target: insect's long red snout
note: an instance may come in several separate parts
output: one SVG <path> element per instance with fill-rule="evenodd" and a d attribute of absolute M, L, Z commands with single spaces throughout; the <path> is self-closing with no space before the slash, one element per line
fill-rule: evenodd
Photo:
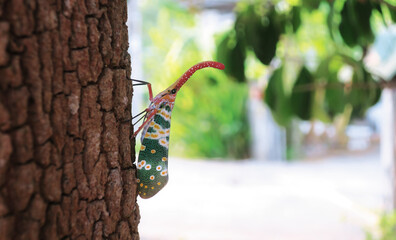
<path fill-rule="evenodd" d="M 197 70 L 208 67 L 216 68 L 222 70 L 225 68 L 224 64 L 218 62 L 212 61 L 204 61 L 193 66 L 188 70 L 180 77 L 176 86 L 177 89 L 180 89 L 184 84 Z"/>

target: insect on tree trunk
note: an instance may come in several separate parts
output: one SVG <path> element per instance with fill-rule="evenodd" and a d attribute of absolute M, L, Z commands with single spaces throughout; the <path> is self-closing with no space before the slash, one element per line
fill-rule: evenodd
<path fill-rule="evenodd" d="M 0 239 L 108 239 L 138 239 L 137 226 L 140 218 L 136 198 L 136 184 L 133 143 L 130 139 L 133 131 L 130 121 L 131 111 L 132 83 L 125 77 L 130 75 L 130 57 L 127 52 L 128 46 L 126 0 L 87 0 L 83 1 L 67 0 L 1 0 L 0 5 Z"/>

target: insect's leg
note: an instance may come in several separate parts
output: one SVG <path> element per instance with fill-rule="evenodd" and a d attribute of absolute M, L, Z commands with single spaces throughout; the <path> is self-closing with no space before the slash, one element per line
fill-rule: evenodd
<path fill-rule="evenodd" d="M 149 82 L 147 86 L 148 87 L 149 95 L 149 99 L 151 103 L 153 99 L 153 97 L 151 85 Z"/>
<path fill-rule="evenodd" d="M 139 121 L 145 117 L 146 117 L 146 116 L 148 109 L 146 109 L 144 110 L 133 117 L 132 116 L 132 120 L 138 117 L 143 114 L 145 114 L 143 116 L 134 123 L 132 124 L 135 125 L 139 122 Z"/>
<path fill-rule="evenodd" d="M 147 118 L 138 129 L 138 130 L 134 132 L 133 137 L 133 138 L 136 137 L 137 134 L 143 129 L 145 125 L 147 125 L 148 122 L 151 121 L 154 116 L 155 116 L 156 112 L 157 111 L 153 111 L 153 112 L 149 114 Z"/>
<path fill-rule="evenodd" d="M 133 84 L 133 86 L 147 85 L 149 93 L 149 97 L 150 103 L 153 99 L 153 95 L 152 92 L 151 83 L 144 81 L 135 79 L 131 79 L 132 81 L 137 82 L 138 82 L 137 84 Z"/>

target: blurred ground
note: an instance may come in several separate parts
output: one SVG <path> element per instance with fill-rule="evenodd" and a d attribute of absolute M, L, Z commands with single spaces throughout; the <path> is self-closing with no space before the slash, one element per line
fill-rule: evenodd
<path fill-rule="evenodd" d="M 292 163 L 245 161 L 231 161 L 233 162 L 186 160 L 171 158 L 169 165 L 170 179 L 167 186 L 153 198 L 146 200 L 138 198 L 142 218 L 139 227 L 141 240 L 209 240 L 248 239 L 291 240 L 334 240 L 358 240 L 365 239 L 365 231 L 370 230 L 375 226 L 378 215 L 390 200 L 390 185 L 380 165 L 378 153 L 372 152 L 356 155 L 330 157 L 323 159 Z"/>

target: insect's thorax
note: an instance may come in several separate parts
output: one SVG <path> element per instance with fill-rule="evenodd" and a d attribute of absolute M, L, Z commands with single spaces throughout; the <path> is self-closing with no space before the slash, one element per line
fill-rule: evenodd
<path fill-rule="evenodd" d="M 149 139 L 162 140 L 165 138 L 169 138 L 169 134 L 171 121 L 171 115 L 173 107 L 173 103 L 167 102 L 163 102 L 165 103 L 158 104 L 160 105 L 153 110 L 153 111 L 157 111 L 153 118 L 146 126 L 143 130 L 141 142 L 143 143 L 143 142 L 145 138 Z"/>

